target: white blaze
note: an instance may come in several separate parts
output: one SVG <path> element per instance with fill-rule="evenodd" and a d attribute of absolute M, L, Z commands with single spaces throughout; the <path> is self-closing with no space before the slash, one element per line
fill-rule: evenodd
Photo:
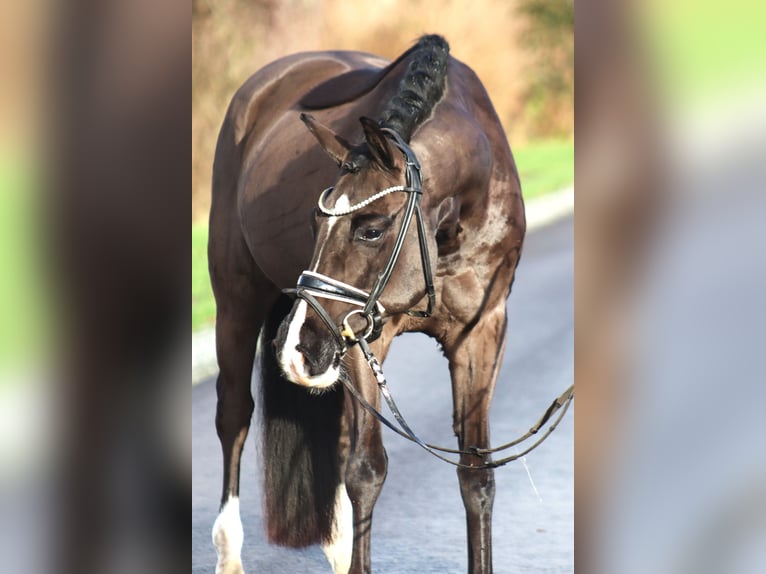
<path fill-rule="evenodd" d="M 319 264 L 324 246 L 331 235 L 333 227 L 338 221 L 339 217 L 331 216 L 328 219 L 327 232 L 321 242 L 318 241 L 319 247 L 319 252 L 317 255 L 316 262 L 312 271 L 316 271 Z M 349 199 L 345 195 L 341 195 L 337 200 L 333 208 L 341 210 L 346 209 L 350 207 Z"/>
<path fill-rule="evenodd" d="M 221 574 L 229 572 L 241 571 L 241 552 L 244 538 L 242 525 L 240 517 L 239 501 L 238 497 L 230 497 L 221 510 L 213 526 L 212 537 L 218 558 L 216 568 L 216 574 Z"/>
<path fill-rule="evenodd" d="M 292 382 L 319 389 L 331 386 L 338 380 L 340 372 L 338 367 L 332 366 L 323 374 L 312 376 L 308 374 L 304 357 L 296 348 L 300 343 L 300 332 L 305 321 L 307 310 L 307 302 L 300 300 L 289 327 L 284 346 L 279 355 L 279 362 L 283 371 Z M 318 239 L 319 251 L 316 258 L 316 262 L 312 271 L 316 271 L 325 245 L 331 235 L 333 227 L 338 221 L 339 217 L 329 217 L 326 233 L 322 239 Z M 343 194 L 336 201 L 334 209 L 347 209 L 350 205 L 348 198 Z"/>
<path fill-rule="evenodd" d="M 351 502 L 346 492 L 345 484 L 341 483 L 336 493 L 336 497 L 333 530 L 333 538 L 330 543 L 321 545 L 323 550 L 332 567 L 335 574 L 348 574 L 350 569 L 353 547 L 353 512 Z"/>
<path fill-rule="evenodd" d="M 307 309 L 307 302 L 300 300 L 289 326 L 283 349 L 280 353 L 279 358 L 280 365 L 283 371 L 292 382 L 316 388 L 325 388 L 331 386 L 338 380 L 340 372 L 338 367 L 332 366 L 323 374 L 313 376 L 308 373 L 303 355 L 296 348 L 300 342 L 300 331 L 305 321 Z"/>

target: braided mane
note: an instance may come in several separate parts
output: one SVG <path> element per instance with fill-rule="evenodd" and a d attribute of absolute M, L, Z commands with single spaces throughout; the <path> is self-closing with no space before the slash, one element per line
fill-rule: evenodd
<path fill-rule="evenodd" d="M 399 84 L 397 92 L 386 105 L 381 114 L 380 125 L 395 130 L 408 143 L 416 128 L 429 116 L 443 95 L 445 88 L 449 57 L 449 45 L 445 39 L 438 35 L 424 35 L 408 52 L 410 59 L 407 69 Z"/>
<path fill-rule="evenodd" d="M 408 61 L 407 68 L 399 83 L 396 92 L 385 105 L 380 116 L 380 125 L 394 130 L 408 143 L 415 130 L 431 113 L 444 94 L 449 58 L 449 45 L 445 39 L 438 35 L 424 35 L 411 47 L 385 68 L 379 69 L 357 69 L 326 80 L 303 95 L 298 104 L 306 110 L 324 109 L 344 104 L 366 95 L 377 86 L 390 73 L 404 61 Z"/>

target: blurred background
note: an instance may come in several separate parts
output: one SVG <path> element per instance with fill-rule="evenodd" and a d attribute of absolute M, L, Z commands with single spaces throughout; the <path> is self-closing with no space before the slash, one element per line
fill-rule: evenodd
<path fill-rule="evenodd" d="M 334 49 L 359 50 L 395 59 L 425 33 L 442 33 L 451 45 L 451 54 L 473 68 L 487 89 L 504 126 L 520 171 L 523 191 L 526 199 L 571 185 L 574 177 L 574 60 L 574 17 L 572 0 L 478 0 L 469 4 L 455 0 L 386 0 L 350 3 L 339 0 L 192 0 L 192 324 L 194 331 L 213 325 L 215 311 L 207 273 L 206 244 L 213 153 L 220 125 L 232 95 L 251 74 L 276 58 L 299 51 Z"/>
<path fill-rule="evenodd" d="M 766 20 L 766 5 L 756 1 L 600 2 L 580 1 L 576 11 L 576 92 L 575 369 L 577 413 L 575 421 L 575 529 L 576 571 L 607 573 L 753 573 L 766 571 L 766 418 L 762 415 L 766 397 L 763 372 L 766 276 L 766 50 L 762 33 Z"/>
<path fill-rule="evenodd" d="M 445 33 L 457 57 L 473 66 L 490 91 L 521 167 L 525 194 L 534 192 L 534 180 L 565 172 L 539 189 L 553 189 L 571 181 L 571 168 L 558 169 L 572 153 L 571 76 L 571 2 L 311 2 L 191 2 L 130 2 L 75 2 L 64 6 L 37 1 L 0 3 L 0 232 L 0 541 L 7 572 L 188 571 L 188 461 L 177 460 L 188 448 L 188 372 L 146 370 L 146 359 L 186 346 L 189 324 L 166 311 L 187 307 L 187 213 L 192 219 L 192 293 L 199 306 L 207 280 L 204 252 L 209 171 L 215 135 L 233 90 L 263 63 L 295 50 L 348 47 L 396 57 L 423 31 Z M 766 138 L 766 7 L 756 0 L 578 1 L 575 20 L 577 190 L 575 235 L 576 515 L 576 572 L 764 572 L 766 501 L 764 345 Z M 52 356 L 72 359 L 71 346 L 83 343 L 84 300 L 96 293 L 111 295 L 87 340 L 110 344 L 98 371 L 82 367 L 78 377 L 46 376 Z M 78 249 L 91 274 L 49 250 L 96 222 Z M 79 533 L 69 552 L 99 560 L 89 566 L 50 560 L 51 552 Z M 61 206 L 69 206 L 82 217 L 54 239 L 46 233 L 68 214 Z M 157 445 L 160 425 L 181 427 L 175 441 Z M 82 158 L 94 158 L 72 182 L 61 174 Z M 181 561 L 153 568 L 157 554 L 177 549 Z M 78 438 L 99 439 L 74 441 L 75 448 L 60 449 L 61 429 L 73 431 Z M 122 214 L 119 242 L 108 235 L 116 220 L 102 217 L 106 210 Z M 88 292 L 78 287 L 98 273 L 114 279 L 108 288 L 96 282 Z M 193 325 L 209 325 L 212 309 L 193 314 Z M 79 302 L 60 298 L 65 286 L 82 293 Z M 59 508 L 59 529 L 50 528 L 52 510 Z M 104 253 L 96 260 L 84 245 L 101 247 Z M 191 78 L 193 111 L 185 103 Z M 167 286 L 160 297 L 146 286 Z M 142 568 L 125 566 L 144 556 Z M 192 139 L 191 177 L 186 161 Z M 70 482 L 56 478 L 68 469 Z M 109 148 L 129 141 L 130 149 Z"/>
<path fill-rule="evenodd" d="M 0 271 L 0 381 L 8 379 L 12 370 L 18 377 L 23 366 L 36 362 L 47 338 L 44 304 L 42 272 L 37 255 L 40 245 L 39 231 L 32 225 L 39 210 L 40 195 L 44 180 L 43 164 L 35 153 L 39 148 L 40 109 L 43 103 L 41 70 L 36 65 L 43 57 L 40 39 L 43 27 L 40 2 L 34 1 L 22 4 L 4 3 L 0 9 L 0 73 L 5 80 L 0 90 L 0 258 L 2 264 Z"/>

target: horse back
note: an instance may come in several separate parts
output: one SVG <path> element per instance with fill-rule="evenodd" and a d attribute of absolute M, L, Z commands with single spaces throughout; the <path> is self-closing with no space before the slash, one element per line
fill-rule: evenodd
<path fill-rule="evenodd" d="M 210 223 L 210 237 L 222 246 L 217 250 L 212 240 L 209 252 L 211 262 L 225 259 L 230 263 L 233 241 L 246 245 L 247 257 L 253 260 L 242 263 L 241 268 L 250 267 L 253 261 L 275 285 L 281 288 L 288 286 L 308 262 L 313 244 L 308 222 L 315 189 L 306 189 L 305 179 L 309 177 L 328 186 L 337 172 L 335 165 L 319 153 L 298 117 L 299 101 L 314 88 L 326 84 L 329 79 L 346 77 L 348 81 L 335 83 L 332 90 L 337 96 L 350 100 L 378 82 L 375 75 L 389 63 L 379 57 L 359 52 L 333 51 L 299 53 L 276 60 L 249 77 L 233 96 L 220 130 L 214 161 Z"/>

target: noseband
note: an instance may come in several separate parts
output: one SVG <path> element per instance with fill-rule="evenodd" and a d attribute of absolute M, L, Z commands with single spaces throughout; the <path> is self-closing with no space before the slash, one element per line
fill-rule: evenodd
<path fill-rule="evenodd" d="M 408 230 L 414 216 L 416 221 L 426 295 L 428 299 L 426 311 L 407 309 L 406 314 L 416 317 L 431 317 L 435 303 L 435 292 L 425 226 L 421 209 L 422 189 L 421 167 L 413 151 L 394 130 L 383 128 L 386 134 L 406 158 L 406 186 L 399 185 L 387 188 L 356 204 L 344 209 L 327 208 L 325 200 L 334 188 L 327 188 L 320 196 L 318 203 L 319 212 L 324 216 L 333 217 L 345 216 L 355 212 L 391 193 L 400 192 L 409 194 L 400 228 L 387 263 L 377 277 L 372 289 L 368 292 L 323 274 L 307 270 L 302 273 L 298 279 L 296 288 L 284 291 L 294 294 L 311 306 L 336 339 L 340 354 L 344 354 L 349 345 L 361 339 L 368 343 L 376 340 L 381 334 L 385 309 L 379 300 L 395 268 Z M 359 307 L 347 313 L 341 324 L 337 325 L 318 300 L 323 299 L 340 301 Z M 350 325 L 350 318 L 357 314 L 366 321 L 365 327 L 357 334 Z"/>

